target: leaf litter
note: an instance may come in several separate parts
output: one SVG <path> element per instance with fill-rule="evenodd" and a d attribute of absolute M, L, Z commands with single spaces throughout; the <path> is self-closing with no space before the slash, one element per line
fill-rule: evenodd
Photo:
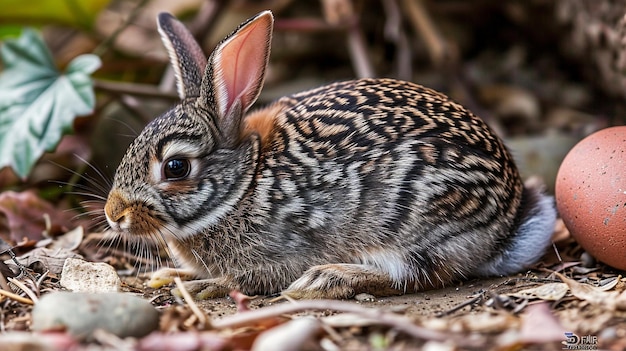
<path fill-rule="evenodd" d="M 103 236 L 98 233 L 83 234 L 82 228 L 70 230 L 67 224 L 61 224 L 66 233 L 33 239 L 35 249 L 17 256 L 15 260 L 3 259 L 0 279 L 5 283 L 0 290 L 0 329 L 7 334 L 0 335 L 0 342 L 10 342 L 23 345 L 42 334 L 30 332 L 30 311 L 41 295 L 61 290 L 59 264 L 69 257 L 81 256 L 89 261 L 104 257 L 122 273 L 123 290 L 148 298 L 160 313 L 160 329 L 142 338 L 121 338 L 103 331 L 98 331 L 90 344 L 81 343 L 62 333 L 42 339 L 61 350 L 69 344 L 76 350 L 89 350 L 98 345 L 99 349 L 156 350 L 263 350 L 269 347 L 276 350 L 425 349 L 445 350 L 520 349 L 528 347 L 543 350 L 560 349 L 566 340 L 565 332 L 598 336 L 599 346 L 609 349 L 620 342 L 626 331 L 626 279 L 600 263 L 582 270 L 582 264 L 569 255 L 572 250 L 579 250 L 568 236 L 556 243 L 561 261 L 548 253 L 540 265 L 523 275 L 465 282 L 452 287 L 401 296 L 344 301 L 324 300 L 291 301 L 273 297 L 250 297 L 234 291 L 227 298 L 195 301 L 187 294 L 178 277 L 171 286 L 155 289 L 145 286 L 149 275 L 128 267 L 138 267 L 123 257 L 114 257 L 121 252 L 112 246 L 102 246 L 96 251 L 91 250 L 83 243 L 103 240 Z M 48 206 L 30 206 L 29 218 L 43 218 L 52 208 Z M 5 237 L 15 246 L 20 227 L 15 225 L 7 227 Z M 26 201 L 17 201 L 9 217 L 19 212 L 19 207 L 38 202 L 30 195 L 25 195 Z M 178 287 L 183 299 L 173 296 L 170 290 Z M 15 336 L 19 331 L 33 337 Z"/>

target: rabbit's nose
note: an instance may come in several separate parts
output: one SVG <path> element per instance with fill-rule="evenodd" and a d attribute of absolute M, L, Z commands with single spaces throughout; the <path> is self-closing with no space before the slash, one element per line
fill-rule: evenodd
<path fill-rule="evenodd" d="M 104 210 L 105 216 L 108 223 L 111 228 L 115 231 L 127 230 L 130 224 L 129 212 L 127 202 L 118 192 L 112 191 L 109 196 L 105 205 Z"/>

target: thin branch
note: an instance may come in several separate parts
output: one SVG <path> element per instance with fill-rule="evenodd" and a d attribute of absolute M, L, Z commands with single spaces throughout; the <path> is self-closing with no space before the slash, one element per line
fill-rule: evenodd
<path fill-rule="evenodd" d="M 424 328 L 414 324 L 412 320 L 406 317 L 387 312 L 377 309 L 368 308 L 352 303 L 333 300 L 302 300 L 294 303 L 283 304 L 265 307 L 227 317 L 220 320 L 213 321 L 212 326 L 216 329 L 243 327 L 259 321 L 285 314 L 301 312 L 309 310 L 331 310 L 339 312 L 355 313 L 378 321 L 381 324 L 392 327 L 415 338 L 426 340 L 444 341 L 450 339 L 450 335 Z"/>
<path fill-rule="evenodd" d="M 187 303 L 191 310 L 194 314 L 200 323 L 202 329 L 207 328 L 211 328 L 211 323 L 204 312 L 199 308 L 185 287 L 180 277 L 175 277 L 174 281 L 181 295 Z"/>
<path fill-rule="evenodd" d="M 205 1 L 188 27 L 190 31 L 199 43 L 202 43 L 211 32 L 216 22 L 215 18 L 218 18 L 225 8 L 225 0 L 208 0 L 210 1 Z"/>
<path fill-rule="evenodd" d="M 399 4 L 398 4 L 397 0 L 383 0 L 382 3 L 384 9 L 385 15 L 384 35 L 386 39 L 396 44 L 396 56 L 397 56 L 395 64 L 396 68 L 396 76 L 400 79 L 409 81 L 413 79 L 412 53 L 408 37 L 402 27 L 402 17 Z"/>
<path fill-rule="evenodd" d="M 425 43 L 430 55 L 432 62 L 439 67 L 443 66 L 452 59 L 450 49 L 446 42 L 443 38 L 437 27 L 433 22 L 429 14 L 424 5 L 424 0 L 403 0 L 402 4 L 410 20 L 414 27 L 416 32 L 420 34 Z"/>
<path fill-rule="evenodd" d="M 339 1 L 328 1 L 322 1 L 323 14 L 327 23 L 339 27 L 345 27 L 347 38 L 348 49 L 353 68 L 357 77 L 362 78 L 375 77 L 375 72 L 368 53 L 366 41 L 360 26 L 360 19 L 354 8 L 353 4 L 351 0 Z"/>
<path fill-rule="evenodd" d="M 34 292 L 25 285 L 25 284 L 18 280 L 14 278 L 7 278 L 8 281 L 16 286 L 22 290 L 31 299 L 33 303 L 37 303 L 39 299 L 38 298 Z"/>
<path fill-rule="evenodd" d="M 133 9 L 126 20 L 110 35 L 93 50 L 94 54 L 101 57 L 113 44 L 118 36 L 135 20 L 140 13 L 142 8 L 147 4 L 149 0 L 141 0 L 139 4 Z"/>
<path fill-rule="evenodd" d="M 2 289 L 0 289 L 0 295 L 2 295 L 14 300 L 25 304 L 34 305 L 34 301 L 16 294 L 6 290 Z"/>
<path fill-rule="evenodd" d="M 356 23 L 348 29 L 347 36 L 349 51 L 354 69 L 358 78 L 368 78 L 376 76 L 373 65 L 369 57 L 363 33 L 360 27 Z"/>

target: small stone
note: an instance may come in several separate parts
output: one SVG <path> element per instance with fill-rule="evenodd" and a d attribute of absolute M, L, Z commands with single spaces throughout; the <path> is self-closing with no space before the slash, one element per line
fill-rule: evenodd
<path fill-rule="evenodd" d="M 32 331 L 53 331 L 64 330 L 79 340 L 90 340 L 95 329 L 101 329 L 116 335 L 121 338 L 128 337 L 142 337 L 157 329 L 159 325 L 159 313 L 147 300 L 125 293 L 87 293 L 55 292 L 43 296 L 32 310 Z"/>
<path fill-rule="evenodd" d="M 361 294 L 357 294 L 354 298 L 356 301 L 363 302 L 371 302 L 375 301 L 376 298 L 373 295 L 365 293 L 359 293 Z"/>
<path fill-rule="evenodd" d="M 116 292 L 120 291 L 121 281 L 114 268 L 110 265 L 102 262 L 98 263 L 88 262 L 80 259 L 72 258 L 67 258 L 63 266 L 60 283 L 64 287 L 75 292 L 88 292 L 93 293 L 112 292 Z"/>

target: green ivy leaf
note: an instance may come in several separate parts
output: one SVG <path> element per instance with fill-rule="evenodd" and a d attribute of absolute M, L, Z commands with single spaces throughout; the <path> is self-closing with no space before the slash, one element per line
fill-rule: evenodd
<path fill-rule="evenodd" d="M 94 55 L 80 55 L 69 64 L 65 75 L 58 71 L 54 64 L 51 54 L 38 34 L 32 30 L 26 28 L 18 39 L 6 41 L 0 49 L 0 58 L 3 62 L 5 69 L 0 75 L 0 168 L 11 166 L 20 177 L 25 178 L 41 155 L 46 151 L 53 151 L 63 135 L 71 131 L 74 118 L 91 113 L 95 103 L 92 80 L 90 76 L 100 65 L 100 59 Z"/>

